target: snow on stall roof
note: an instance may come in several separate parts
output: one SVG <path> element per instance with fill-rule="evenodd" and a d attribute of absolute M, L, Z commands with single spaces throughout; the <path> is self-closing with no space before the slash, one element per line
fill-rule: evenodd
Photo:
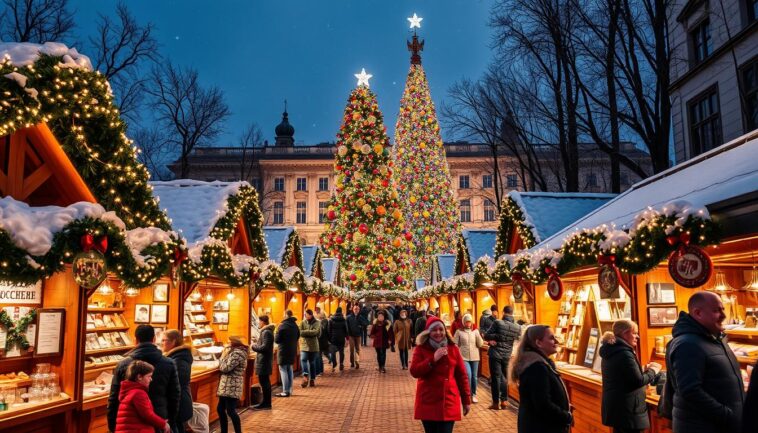
<path fill-rule="evenodd" d="M 631 227 L 636 215 L 649 208 L 661 208 L 674 202 L 688 202 L 691 209 L 702 208 L 712 204 L 758 190 L 758 130 L 748 134 L 656 175 L 639 182 L 626 191 L 604 205 L 532 248 L 532 250 L 545 247 L 559 248 L 565 239 L 578 230 L 595 228 L 604 224 L 613 225 L 618 229 L 627 229 Z"/>
<path fill-rule="evenodd" d="M 337 258 L 322 258 L 321 260 L 324 272 L 323 281 L 335 284 L 338 282 L 336 282 L 338 267 L 338 263 L 339 263 Z"/>
<path fill-rule="evenodd" d="M 52 247 L 54 235 L 59 232 L 68 224 L 75 220 L 90 218 L 111 222 L 121 229 L 126 230 L 123 221 L 118 218 L 114 212 L 106 212 L 102 205 L 85 202 L 78 202 L 66 207 L 52 206 L 32 207 L 9 196 L 0 198 L 0 228 L 8 233 L 14 245 L 34 256 L 41 256 L 47 253 Z"/>
<path fill-rule="evenodd" d="M 171 221 L 172 227 L 176 230 L 192 245 L 206 238 L 219 219 L 225 215 L 228 210 L 227 203 L 229 197 L 236 194 L 242 186 L 247 185 L 247 182 L 222 182 L 218 181 L 208 182 L 184 179 L 182 180 L 149 182 L 162 210 L 166 211 Z"/>
<path fill-rule="evenodd" d="M 64 44 L 56 42 L 47 42 L 43 44 L 39 44 L 26 42 L 0 42 L 0 59 L 8 58 L 13 65 L 17 67 L 25 67 L 34 64 L 42 54 L 53 56 L 62 56 L 60 67 L 79 68 L 89 70 L 93 70 L 90 59 L 86 56 L 81 54 L 74 48 L 69 48 Z"/>
<path fill-rule="evenodd" d="M 305 276 L 312 276 L 313 272 L 315 269 L 315 262 L 314 260 L 319 246 L 313 245 L 306 245 L 302 246 L 303 258 L 304 260 Z"/>
<path fill-rule="evenodd" d="M 524 223 L 529 226 L 537 243 L 551 236 L 575 221 L 591 212 L 617 196 L 616 194 L 589 193 L 560 193 L 538 192 L 524 192 L 512 191 L 508 195 L 520 208 L 524 217 Z"/>
<path fill-rule="evenodd" d="M 440 280 L 445 280 L 450 278 L 455 275 L 455 268 L 456 254 L 439 254 L 436 256 L 438 262 L 440 274 L 439 277 Z"/>
<path fill-rule="evenodd" d="M 495 257 L 495 249 L 497 233 L 497 229 L 463 229 L 463 235 L 466 247 L 469 253 L 469 258 L 472 265 L 477 262 L 477 260 L 485 256 L 491 257 Z"/>
<path fill-rule="evenodd" d="M 281 264 L 286 248 L 287 242 L 291 233 L 294 231 L 294 227 L 277 227 L 267 226 L 262 228 L 269 253 L 269 258 L 275 262 Z"/>

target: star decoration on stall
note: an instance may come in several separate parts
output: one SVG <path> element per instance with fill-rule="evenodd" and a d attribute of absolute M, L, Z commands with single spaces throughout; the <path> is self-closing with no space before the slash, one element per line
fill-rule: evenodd
<path fill-rule="evenodd" d="M 406 19 L 410 22 L 410 29 L 419 28 L 421 28 L 421 22 L 423 19 L 422 17 L 418 17 L 416 13 L 414 13 L 413 16 Z"/>
<path fill-rule="evenodd" d="M 366 87 L 370 87 L 369 84 L 369 79 L 373 77 L 373 75 L 371 74 L 367 74 L 364 67 L 362 69 L 360 74 L 354 74 L 354 75 L 358 80 L 357 86 L 365 85 Z"/>

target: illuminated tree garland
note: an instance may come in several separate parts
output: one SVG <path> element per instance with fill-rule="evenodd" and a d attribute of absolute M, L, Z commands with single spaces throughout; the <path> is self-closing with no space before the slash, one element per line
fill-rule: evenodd
<path fill-rule="evenodd" d="M 502 202 L 499 220 L 499 224 L 495 249 L 495 253 L 497 257 L 508 253 L 508 245 L 512 242 L 511 235 L 515 226 L 526 250 L 537 244 L 533 231 L 533 227 L 527 225 L 522 210 L 514 200 L 508 195 Z"/>
<path fill-rule="evenodd" d="M 61 67 L 62 57 L 41 54 L 34 64 L 24 67 L 15 67 L 9 59 L 0 59 L 0 94 L 2 98 L 0 105 L 0 136 L 9 135 L 22 128 L 27 128 L 44 122 L 49 126 L 72 162 L 100 204 L 107 209 L 115 211 L 129 228 L 154 226 L 168 231 L 169 225 L 166 215 L 159 208 L 147 183 L 149 176 L 147 169 L 136 161 L 137 150 L 126 136 L 126 126 L 120 117 L 106 78 L 99 73 L 81 68 Z M 15 72 L 27 78 L 26 87 L 21 87 L 16 81 L 2 77 Z M 27 91 L 35 88 L 36 94 Z"/>
<path fill-rule="evenodd" d="M 434 105 L 423 67 L 419 64 L 412 64 L 407 79 L 395 131 L 395 144 L 392 149 L 395 166 L 395 179 L 408 227 L 412 234 L 415 252 L 411 265 L 411 276 L 416 277 L 429 277 L 431 259 L 434 255 L 453 252 L 456 246 L 449 241 L 456 238 L 460 232 L 458 209 L 453 196 L 452 184 Z"/>

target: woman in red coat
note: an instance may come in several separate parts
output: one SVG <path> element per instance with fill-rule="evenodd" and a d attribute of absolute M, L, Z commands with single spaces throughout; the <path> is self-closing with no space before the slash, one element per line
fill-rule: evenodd
<path fill-rule="evenodd" d="M 417 346 L 413 353 L 410 369 L 411 376 L 418 379 L 414 409 L 414 418 L 422 421 L 426 433 L 449 433 L 453 431 L 454 422 L 461 420 L 461 404 L 463 415 L 467 415 L 471 405 L 469 384 L 465 364 L 459 350 L 446 330 L 443 322 L 437 317 L 431 316 L 427 320 L 425 330 L 416 337 Z"/>
<path fill-rule="evenodd" d="M 121 383 L 115 433 L 153 433 L 157 430 L 166 433 L 170 433 L 171 430 L 167 421 L 156 414 L 148 395 L 148 388 L 151 382 L 154 368 L 147 362 L 135 360 L 128 367 L 125 380 Z"/>
<path fill-rule="evenodd" d="M 386 352 L 390 345 L 394 345 L 394 334 L 391 328 L 391 324 L 386 318 L 386 313 L 382 310 L 377 313 L 377 316 L 371 327 L 370 336 L 372 340 L 372 344 L 376 351 L 377 356 L 378 368 L 381 373 L 386 373 L 385 365 L 386 361 Z"/>

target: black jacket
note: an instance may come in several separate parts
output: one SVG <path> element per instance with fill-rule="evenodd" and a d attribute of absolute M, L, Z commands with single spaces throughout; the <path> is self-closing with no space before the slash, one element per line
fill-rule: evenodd
<path fill-rule="evenodd" d="M 269 376 L 272 372 L 274 336 L 273 332 L 275 328 L 275 324 L 270 324 L 261 329 L 259 341 L 255 344 L 251 345 L 251 350 L 257 353 L 254 365 L 255 374 L 259 376 Z"/>
<path fill-rule="evenodd" d="M 425 329 L 426 325 L 427 317 L 422 315 L 417 318 L 414 324 L 414 336 L 417 336 L 422 333 Z"/>
<path fill-rule="evenodd" d="M 667 378 L 673 388 L 673 429 L 675 433 L 711 433 L 740 431 L 743 408 L 744 390 L 739 363 L 723 337 L 715 337 L 687 313 L 682 311 L 672 330 L 673 339 L 667 351 L 666 361 L 669 371 Z"/>
<path fill-rule="evenodd" d="M 330 318 L 329 322 L 328 333 L 329 331 L 330 338 L 329 342 L 333 345 L 339 347 L 345 347 L 345 341 L 348 335 L 348 331 L 347 322 L 344 317 L 341 313 L 336 313 Z"/>
<path fill-rule="evenodd" d="M 750 383 L 744 405 L 742 433 L 755 433 L 758 426 L 758 368 L 754 367 L 750 379 Z"/>
<path fill-rule="evenodd" d="M 507 320 L 494 320 L 488 331 L 484 334 L 483 338 L 488 341 L 496 341 L 496 346 L 490 346 L 487 354 L 495 359 L 509 360 L 511 356 L 513 348 L 514 342 L 520 338 L 521 334 L 521 327 Z"/>
<path fill-rule="evenodd" d="M 650 427 L 646 401 L 646 386 L 654 381 L 656 376 L 654 370 L 647 370 L 643 372 L 632 347 L 620 339 L 613 341 L 604 338 L 604 343 L 600 348 L 599 353 L 602 359 L 601 363 L 602 375 L 602 421 L 604 425 L 626 430 L 642 430 Z"/>
<path fill-rule="evenodd" d="M 289 317 L 280 323 L 275 336 L 275 342 L 278 346 L 277 360 L 279 365 L 294 365 L 297 354 L 298 341 L 300 336 L 300 331 L 298 326 L 294 317 Z"/>
<path fill-rule="evenodd" d="M 178 415 L 178 426 L 190 420 L 193 415 L 193 404 L 190 386 L 191 372 L 191 368 L 193 361 L 192 353 L 190 348 L 186 346 L 180 346 L 168 352 L 167 356 L 174 361 L 176 368 L 181 391 L 180 401 Z"/>
<path fill-rule="evenodd" d="M 533 351 L 526 351 L 520 358 L 515 368 L 519 378 L 519 389 L 520 401 L 518 413 L 518 433 L 561 433 L 568 432 L 572 421 L 567 391 L 552 361 Z"/>
<path fill-rule="evenodd" d="M 321 332 L 319 336 L 319 346 L 320 352 L 325 353 L 329 353 L 330 336 L 329 333 L 329 322 L 326 318 L 322 320 L 320 320 Z"/>
<path fill-rule="evenodd" d="M 346 322 L 347 321 L 348 332 L 349 336 L 354 337 L 360 337 L 362 334 L 360 319 L 360 314 L 357 318 L 352 312 L 347 316 Z"/>
<path fill-rule="evenodd" d="M 488 314 L 483 314 L 480 318 L 480 322 L 479 329 L 482 336 L 489 331 L 490 328 L 496 319 L 492 314 L 488 312 Z"/>
<path fill-rule="evenodd" d="M 139 360 L 147 362 L 155 368 L 149 388 L 148 393 L 156 414 L 162 418 L 166 419 L 173 423 L 178 414 L 180 402 L 181 390 L 175 363 L 170 358 L 163 356 L 162 352 L 152 343 L 141 343 L 136 348 L 129 352 L 127 358 L 118 363 L 114 371 L 107 408 L 108 431 L 115 431 L 121 381 L 125 379 L 127 369 L 132 360 Z"/>

